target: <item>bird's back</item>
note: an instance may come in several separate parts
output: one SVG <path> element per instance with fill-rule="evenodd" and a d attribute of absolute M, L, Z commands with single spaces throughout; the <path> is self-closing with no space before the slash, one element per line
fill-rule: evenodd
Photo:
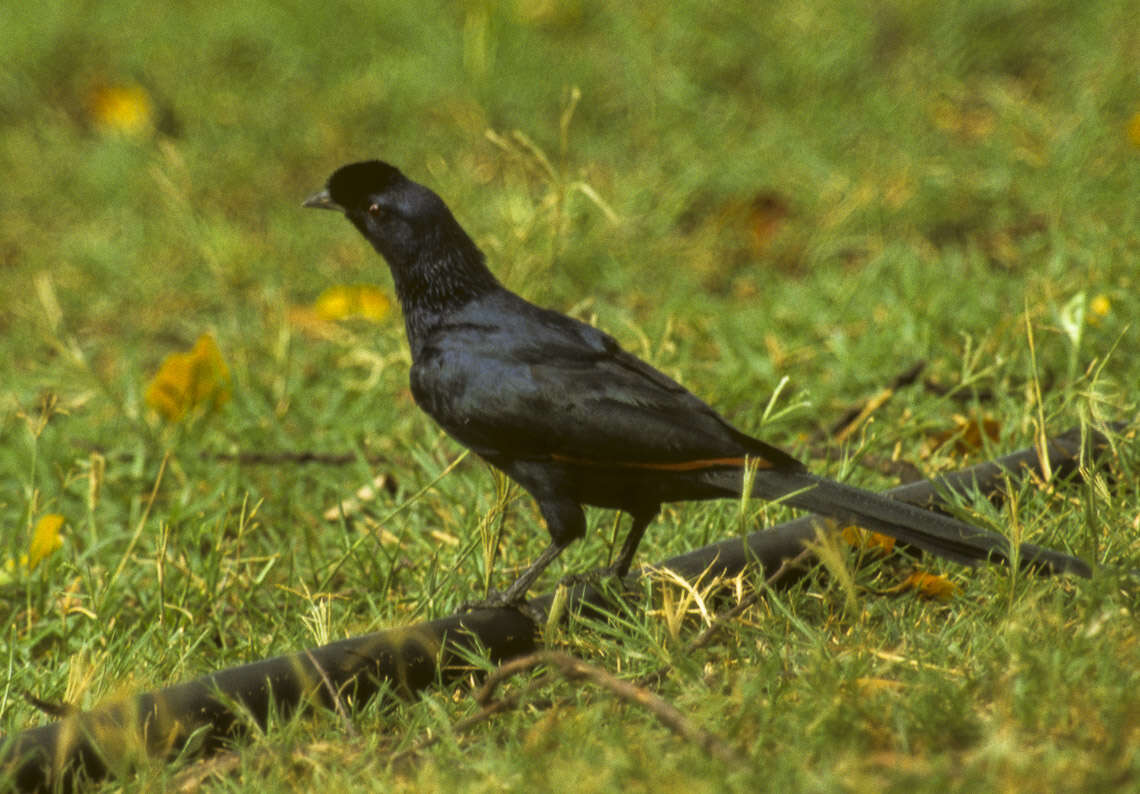
<path fill-rule="evenodd" d="M 707 405 L 670 378 L 621 348 L 612 337 L 582 322 L 532 304 L 504 289 L 478 298 L 439 321 L 425 338 L 411 375 L 412 389 L 418 404 L 456 438 L 486 457 L 557 457 L 591 463 L 668 464 L 757 456 L 775 465 L 799 467 L 792 457 L 736 430 Z"/>

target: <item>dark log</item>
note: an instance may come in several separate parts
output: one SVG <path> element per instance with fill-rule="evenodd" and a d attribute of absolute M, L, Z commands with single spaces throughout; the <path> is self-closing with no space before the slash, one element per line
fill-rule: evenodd
<path fill-rule="evenodd" d="M 110 703 L 10 737 L 0 755 L 0 782 L 25 792 L 75 788 L 84 782 L 128 771 L 134 758 L 208 755 L 240 735 L 251 720 L 264 727 L 272 709 L 284 716 L 310 704 L 330 708 L 339 701 L 351 708 L 379 694 L 408 696 L 436 682 L 448 682 L 472 671 L 463 658 L 480 646 L 497 662 L 535 651 L 538 624 L 551 608 L 553 594 L 531 599 L 527 616 L 510 608 L 482 609 L 404 628 L 387 630 L 210 674 L 193 681 Z M 768 575 L 804 550 L 804 542 L 815 538 L 816 519 L 810 516 L 741 537 L 734 537 L 659 563 L 690 579 L 705 571 L 731 577 L 757 562 Z M 1007 478 L 1044 470 L 1036 449 L 1028 449 L 968 469 L 890 490 L 893 497 L 933 506 L 946 494 L 999 494 Z M 1048 442 L 1048 467 L 1057 477 L 1076 474 L 1080 458 L 1080 433 L 1071 431 Z M 579 611 L 603 603 L 605 596 L 588 583 L 569 588 L 566 607 Z M 1101 438 L 1090 439 L 1094 455 L 1108 446 Z M 780 585 L 796 577 L 782 577 Z"/>

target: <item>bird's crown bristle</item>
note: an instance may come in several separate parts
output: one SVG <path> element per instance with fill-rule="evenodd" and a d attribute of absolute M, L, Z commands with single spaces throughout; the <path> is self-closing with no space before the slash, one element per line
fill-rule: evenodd
<path fill-rule="evenodd" d="M 369 196 L 381 193 L 405 181 L 404 175 L 395 167 L 385 162 L 374 160 L 349 164 L 337 169 L 328 180 L 328 192 L 335 202 L 344 207 L 349 207 L 365 199 Z"/>

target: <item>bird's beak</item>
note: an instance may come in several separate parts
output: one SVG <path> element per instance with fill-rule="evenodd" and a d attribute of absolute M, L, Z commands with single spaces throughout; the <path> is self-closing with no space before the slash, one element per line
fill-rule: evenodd
<path fill-rule="evenodd" d="M 343 212 L 343 208 L 332 199 L 328 190 L 326 189 L 311 196 L 303 202 L 302 206 L 306 208 L 312 208 L 332 210 Z"/>

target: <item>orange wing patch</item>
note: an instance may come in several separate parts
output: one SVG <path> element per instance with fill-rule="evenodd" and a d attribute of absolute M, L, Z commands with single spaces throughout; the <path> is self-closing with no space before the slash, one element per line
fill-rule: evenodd
<path fill-rule="evenodd" d="M 640 469 L 681 472 L 728 466 L 743 467 L 747 459 L 743 457 L 734 457 L 703 459 L 668 463 L 654 462 L 608 461 L 599 461 L 554 454 L 550 455 L 553 461 L 585 466 Z M 775 464 L 761 458 L 751 458 L 758 463 L 758 468 L 766 469 L 773 468 Z"/>

